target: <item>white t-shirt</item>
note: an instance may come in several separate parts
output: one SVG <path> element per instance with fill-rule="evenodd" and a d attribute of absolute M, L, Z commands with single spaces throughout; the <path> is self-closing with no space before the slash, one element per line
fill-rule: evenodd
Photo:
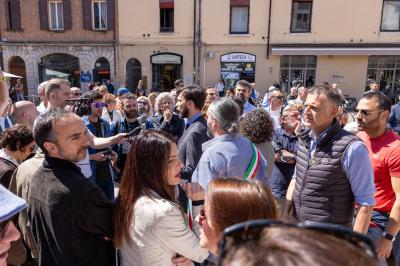
<path fill-rule="evenodd" d="M 89 178 L 93 175 L 92 174 L 89 157 L 89 152 L 88 150 L 84 158 L 75 164 L 81 169 L 82 174 L 87 178 Z"/>

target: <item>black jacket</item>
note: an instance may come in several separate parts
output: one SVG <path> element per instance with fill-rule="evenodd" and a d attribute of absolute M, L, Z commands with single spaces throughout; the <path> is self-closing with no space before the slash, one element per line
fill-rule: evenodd
<path fill-rule="evenodd" d="M 180 139 L 183 133 L 184 129 L 184 120 L 177 115 L 178 114 L 173 114 L 173 115 L 170 121 L 168 122 L 165 121 L 163 116 L 164 115 L 156 113 L 158 114 L 153 115 L 152 120 L 154 127 L 172 135 L 173 136 L 178 140 Z"/>
<path fill-rule="evenodd" d="M 80 169 L 71 162 L 64 160 L 46 156 L 42 166 L 33 174 L 28 197 L 28 215 L 34 239 L 39 248 L 39 265 L 63 265 L 67 266 L 78 265 L 114 265 L 115 261 L 114 249 L 111 241 L 106 241 L 105 237 L 112 238 L 112 204 L 105 196 L 98 186 L 91 183 L 81 173 Z"/>

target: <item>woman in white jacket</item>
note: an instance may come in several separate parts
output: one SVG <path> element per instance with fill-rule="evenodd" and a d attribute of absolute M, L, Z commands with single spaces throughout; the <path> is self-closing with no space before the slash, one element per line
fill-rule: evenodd
<path fill-rule="evenodd" d="M 115 108 L 116 106 L 116 97 L 112 94 L 107 93 L 103 98 L 103 103 L 104 101 L 107 105 L 107 106 L 103 108 L 102 119 L 106 120 L 110 125 L 115 124 L 121 121 L 123 117 L 121 113 Z"/>
<path fill-rule="evenodd" d="M 160 131 L 144 131 L 135 138 L 129 152 L 116 203 L 116 207 L 114 215 L 115 239 L 116 248 L 120 248 L 122 257 L 122 265 L 166 266 L 176 264 L 171 261 L 177 257 L 185 257 L 190 260 L 201 263 L 208 257 L 208 251 L 200 247 L 198 239 L 185 222 L 184 215 L 176 201 L 177 186 L 180 182 L 180 172 L 183 165 L 179 158 L 176 144 L 172 136 Z"/>

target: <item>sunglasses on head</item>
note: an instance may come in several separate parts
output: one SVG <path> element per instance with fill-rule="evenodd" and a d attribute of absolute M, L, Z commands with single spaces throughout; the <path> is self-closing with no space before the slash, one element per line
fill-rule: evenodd
<path fill-rule="evenodd" d="M 107 107 L 107 104 L 102 102 L 96 102 L 98 103 L 94 103 L 94 106 L 97 108 Z"/>
<path fill-rule="evenodd" d="M 267 228 L 277 227 L 296 228 L 300 228 L 310 230 L 312 230 L 339 238 L 347 241 L 353 245 L 365 251 L 371 257 L 377 258 L 377 256 L 374 243 L 370 238 L 365 235 L 355 232 L 348 228 L 341 226 L 327 223 L 309 222 L 294 224 L 285 223 L 277 220 L 261 219 L 257 220 L 247 221 L 229 227 L 224 230 L 219 246 L 219 266 L 223 261 L 229 248 L 232 243 L 245 243 L 243 242 L 258 240 L 261 236 L 262 231 Z"/>

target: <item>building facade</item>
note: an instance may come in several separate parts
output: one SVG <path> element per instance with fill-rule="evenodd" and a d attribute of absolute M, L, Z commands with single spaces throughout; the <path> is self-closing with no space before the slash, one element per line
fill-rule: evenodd
<path fill-rule="evenodd" d="M 88 80 L 99 81 L 106 79 L 115 79 L 116 49 L 115 13 L 116 5 L 114 0 L 64 0 L 60 1 L 46 0 L 0 0 L 0 6 L 5 8 L 0 9 L 1 40 L 0 44 L 3 60 L 4 70 L 23 77 L 25 85 L 25 96 L 37 95 L 37 87 L 40 82 L 56 77 L 68 78 L 73 86 L 87 87 Z"/>
<path fill-rule="evenodd" d="M 292 83 L 300 81 L 308 86 L 324 81 L 335 83 L 351 97 L 360 97 L 370 80 L 377 80 L 383 90 L 395 93 L 400 92 L 400 1 L 390 0 L 360 0 L 348 1 L 342 0 L 332 1 L 310 0 L 179 0 L 119 0 L 119 39 L 118 80 L 126 80 L 129 87 L 135 87 L 139 79 L 143 79 L 148 89 L 171 90 L 173 79 L 182 78 L 186 84 L 197 83 L 204 87 L 211 86 L 221 77 L 227 86 L 233 85 L 238 79 L 245 79 L 255 83 L 258 90 L 262 93 L 275 81 L 288 91 Z"/>

